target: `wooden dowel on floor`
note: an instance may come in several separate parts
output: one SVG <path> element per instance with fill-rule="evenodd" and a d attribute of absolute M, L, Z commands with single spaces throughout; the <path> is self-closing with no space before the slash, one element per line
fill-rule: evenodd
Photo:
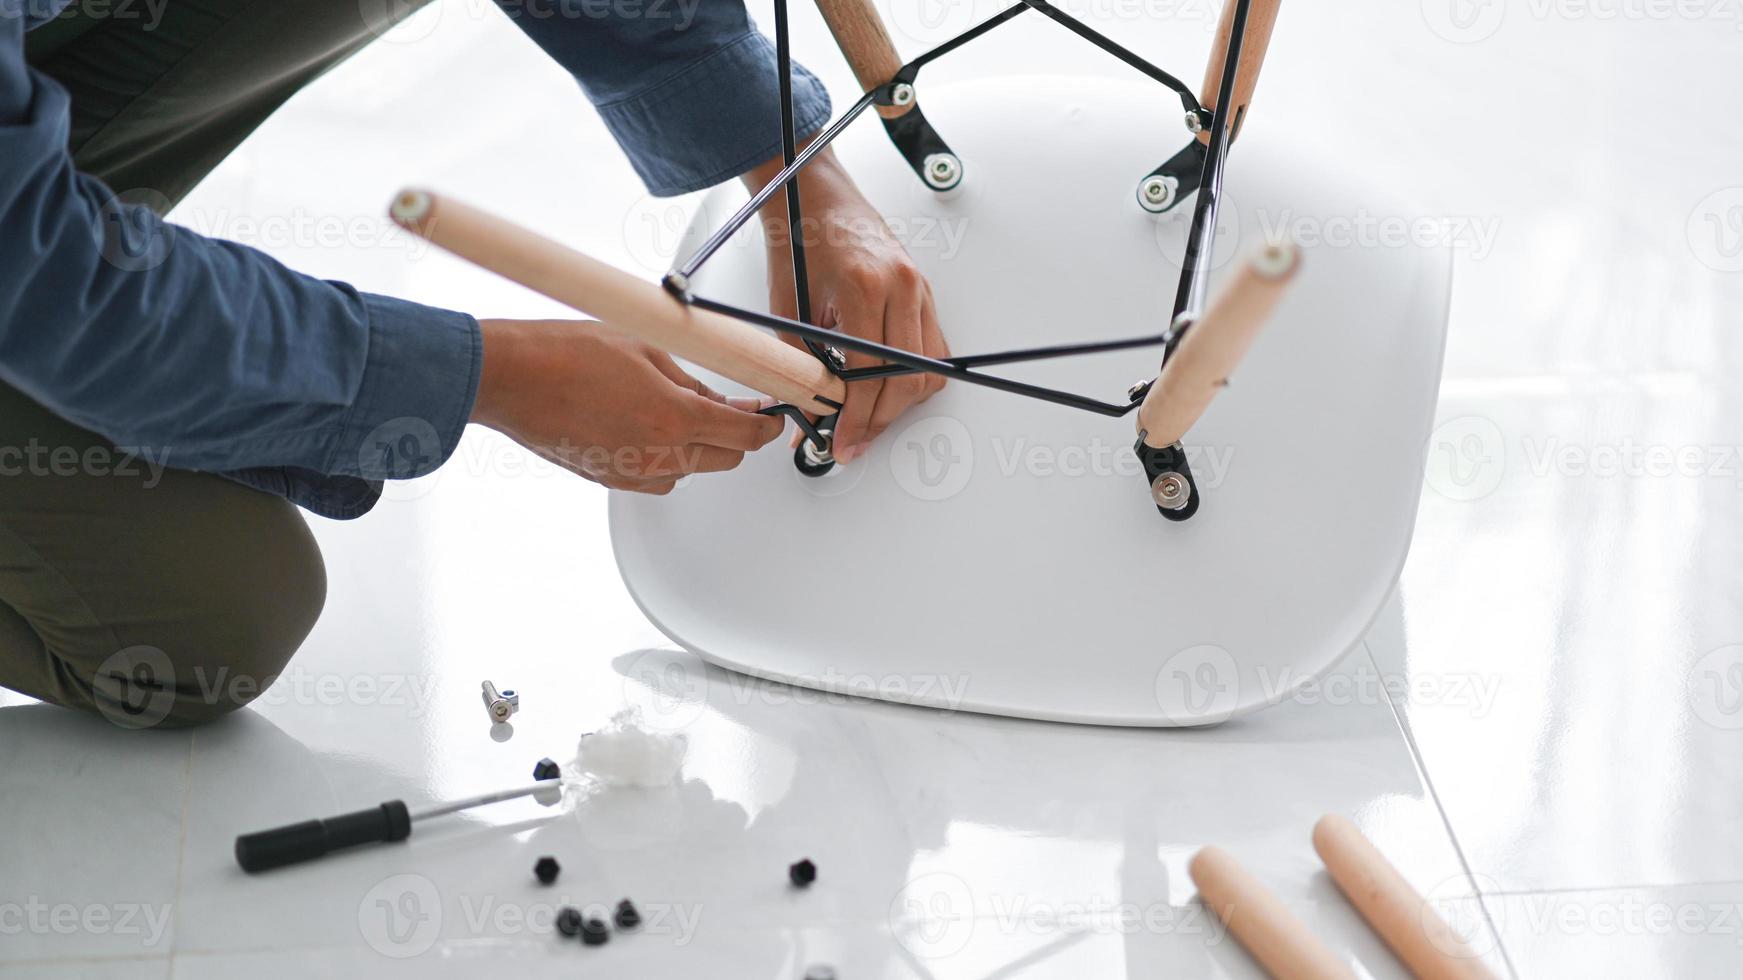
<path fill-rule="evenodd" d="M 1187 867 L 1203 902 L 1224 922 L 1229 931 L 1275 980 L 1354 980 L 1354 973 L 1298 919 L 1276 895 L 1219 847 L 1206 846 L 1194 856 Z"/>
<path fill-rule="evenodd" d="M 1494 974 L 1352 822 L 1338 814 L 1324 816 L 1313 829 L 1312 842 L 1334 881 L 1356 909 L 1413 974 L 1421 980 L 1494 980 Z"/>

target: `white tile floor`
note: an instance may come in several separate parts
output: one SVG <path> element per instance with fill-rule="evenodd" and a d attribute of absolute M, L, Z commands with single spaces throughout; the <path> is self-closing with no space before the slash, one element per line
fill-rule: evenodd
<path fill-rule="evenodd" d="M 333 583 L 327 612 L 290 673 L 245 717 L 200 732 L 130 734 L 0 692 L 0 975 L 61 978 L 533 975 L 797 977 L 810 962 L 835 963 L 843 977 L 1256 976 L 1255 966 L 1196 906 L 1183 862 L 1200 843 L 1218 841 L 1242 857 L 1368 977 L 1403 975 L 1317 869 L 1306 830 L 1320 812 L 1346 811 L 1464 928 L 1498 973 L 1526 976 L 1731 977 L 1743 968 L 1743 608 L 1734 584 L 1743 562 L 1743 418 L 1730 384 L 1743 360 L 1729 316 L 1743 298 L 1743 146 L 1734 88 L 1743 37 L 1728 5 L 1680 6 L 1361 1 L 1332 15 L 1287 7 L 1268 62 L 1261 112 L 1325 115 L 1328 146 L 1380 180 L 1407 181 L 1436 216 L 1464 220 L 1443 406 L 1412 556 L 1396 599 L 1361 649 L 1313 695 L 1215 731 L 1087 730 L 831 699 L 737 678 L 670 651 L 625 595 L 611 561 L 602 491 L 532 465 L 495 437 L 475 432 L 441 474 L 404 487 L 364 522 L 318 525 Z M 505 315 L 546 312 L 547 304 L 369 225 L 393 189 L 415 179 L 470 195 L 641 272 L 659 272 L 694 201 L 648 201 L 570 85 L 485 4 L 446 0 L 302 95 L 204 185 L 178 214 L 190 226 L 263 244 L 303 270 L 459 308 Z M 234 834 L 396 797 L 428 801 L 511 783 L 627 703 L 692 740 L 681 786 L 593 799 L 566 817 L 522 800 L 421 830 L 411 841 L 250 880 L 230 860 Z M 1215 16 L 1209 5 L 1065 4 L 1193 77 Z M 938 80 L 1006 70 L 1038 50 L 1062 73 L 1119 71 L 1033 18 L 935 68 Z M 551 937 L 551 908 L 627 896 L 649 912 L 644 932 L 586 951 Z M 894 0 L 893 31 L 908 52 L 998 5 Z M 476 692 L 485 675 L 516 684 L 527 699 L 510 740 L 488 738 Z M 800 49 L 840 94 L 850 85 L 813 12 L 795 7 Z M 819 886 L 796 894 L 782 880 L 787 863 L 805 854 L 820 864 Z M 559 884 L 539 889 L 528 870 L 543 852 L 565 861 Z M 1379 678 L 1409 692 L 1394 702 L 1367 693 Z"/>

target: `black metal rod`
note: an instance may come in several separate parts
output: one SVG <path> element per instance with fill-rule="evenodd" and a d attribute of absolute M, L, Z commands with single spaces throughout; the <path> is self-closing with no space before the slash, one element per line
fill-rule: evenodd
<path fill-rule="evenodd" d="M 1046 0 L 1021 0 L 1024 4 L 1049 17 L 1128 65 L 1179 94 L 1184 108 L 1191 113 L 1197 111 L 1200 107 L 1197 97 L 1185 83 L 1055 7 Z"/>
<path fill-rule="evenodd" d="M 789 39 L 787 1 L 774 0 L 777 67 L 781 108 L 781 133 L 783 170 L 792 166 L 796 153 L 796 138 L 792 84 L 792 68 Z M 785 181 L 789 234 L 797 319 L 810 322 L 811 314 L 806 258 L 804 248 L 799 180 Z"/>
<path fill-rule="evenodd" d="M 1114 417 L 1126 414 L 1133 406 L 1129 404 L 1112 404 L 1077 394 L 975 372 L 938 359 L 770 314 L 756 312 L 698 296 L 692 296 L 688 301 L 694 306 L 736 318 L 780 333 L 829 344 L 842 349 L 873 355 L 898 364 L 974 384 Z"/>
<path fill-rule="evenodd" d="M 675 271 L 687 279 L 734 234 L 780 189 L 819 152 L 837 137 L 845 127 L 873 104 L 873 93 L 867 93 L 810 143 L 766 185 L 758 192 Z"/>
<path fill-rule="evenodd" d="M 1171 336 L 1165 332 L 1113 340 L 1078 344 L 1058 345 L 950 357 L 942 360 L 956 366 L 966 368 L 1060 358 L 1079 355 L 1109 352 L 1165 344 Z M 913 373 L 918 369 L 896 364 L 881 364 L 841 372 L 840 376 L 847 381 L 896 376 Z"/>
<path fill-rule="evenodd" d="M 1233 0 L 1236 4 L 1231 24 L 1231 32 L 1211 126 L 1211 131 L 1198 187 L 1193 220 L 1188 232 L 1181 277 L 1174 305 L 1174 319 L 1183 314 L 1200 312 L 1214 252 L 1214 242 L 1226 149 L 1232 133 L 1234 85 L 1244 42 L 1247 18 L 1251 0 Z"/>
<path fill-rule="evenodd" d="M 897 74 L 896 78 L 912 82 L 921 67 L 981 36 L 996 27 L 1031 9 L 1027 3 L 1019 2 L 972 27 L 953 38 L 918 56 L 905 65 Z"/>
<path fill-rule="evenodd" d="M 798 172 L 875 101 L 886 85 L 869 91 L 801 151 L 796 154 L 785 0 L 776 0 L 777 59 L 781 88 L 784 167 L 674 272 L 686 280 L 782 188 L 787 194 L 800 320 L 759 313 L 689 294 L 668 276 L 668 286 L 685 302 L 801 339 L 816 353 L 823 344 L 882 358 L 886 363 L 837 373 L 847 382 L 925 372 L 1113 417 L 1128 414 L 1137 403 L 1115 404 L 1072 393 L 974 372 L 971 367 L 1048 359 L 1161 344 L 1169 348 L 1176 339 L 1172 324 L 1164 333 L 1082 344 L 1055 345 L 937 359 L 807 324 L 809 300 L 799 222 Z M 1234 0 L 1236 7 L 1206 154 L 1175 303 L 1175 315 L 1196 310 L 1209 275 L 1226 149 L 1235 125 L 1230 106 L 1251 0 Z M 1178 79 L 1042 0 L 1023 0 L 909 62 L 896 76 L 910 81 L 925 64 L 1033 8 L 1180 95 L 1188 112 L 1201 111 L 1196 95 Z"/>

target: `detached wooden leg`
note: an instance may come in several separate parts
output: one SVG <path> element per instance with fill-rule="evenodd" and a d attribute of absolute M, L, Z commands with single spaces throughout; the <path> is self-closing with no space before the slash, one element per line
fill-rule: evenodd
<path fill-rule="evenodd" d="M 1247 951 L 1275 980 L 1354 980 L 1354 973 L 1328 948 L 1275 895 L 1220 848 L 1210 846 L 1198 851 L 1189 864 L 1189 872 L 1199 891 L 1202 901 L 1213 910 Z"/>
<path fill-rule="evenodd" d="M 1323 817 L 1313 829 L 1312 842 L 1334 881 L 1371 927 L 1420 980 L 1495 980 L 1477 954 L 1457 935 L 1373 844 L 1348 819 L 1336 814 Z"/>
<path fill-rule="evenodd" d="M 398 224 L 458 256 L 601 320 L 609 327 L 816 415 L 832 414 L 845 399 L 845 384 L 813 356 L 771 335 L 725 315 L 689 306 L 659 287 L 475 207 L 423 191 L 407 190 L 396 196 L 390 215 Z"/>

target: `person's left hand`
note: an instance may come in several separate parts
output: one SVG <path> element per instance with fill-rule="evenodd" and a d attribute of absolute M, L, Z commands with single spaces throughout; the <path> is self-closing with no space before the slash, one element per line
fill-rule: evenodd
<path fill-rule="evenodd" d="M 894 237 L 883 217 L 865 199 L 829 149 L 825 149 L 800 172 L 802 234 L 808 271 L 812 319 L 817 325 L 936 358 L 948 357 L 950 352 L 939 326 L 930 286 L 908 253 Z M 851 382 L 834 436 L 834 456 L 842 463 L 851 462 L 906 409 L 940 391 L 946 380 L 940 375 L 917 372 L 885 378 Z M 779 190 L 761 210 L 769 256 L 771 308 L 776 315 L 796 317 L 785 192 Z M 754 193 L 782 168 L 779 158 L 756 168 L 744 177 Z M 882 363 L 878 357 L 847 351 L 847 364 L 850 368 Z"/>

